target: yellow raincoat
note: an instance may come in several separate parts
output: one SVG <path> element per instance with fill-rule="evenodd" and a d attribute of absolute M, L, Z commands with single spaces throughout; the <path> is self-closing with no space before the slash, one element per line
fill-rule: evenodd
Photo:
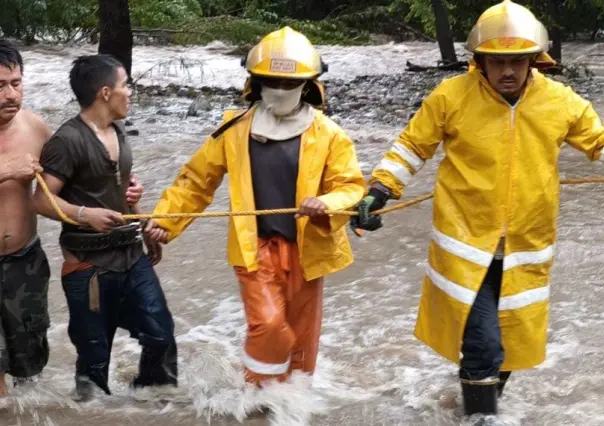
<path fill-rule="evenodd" d="M 232 212 L 254 210 L 255 206 L 248 146 L 251 123 L 255 107 L 248 114 L 215 139 L 210 137 L 184 166 L 171 187 L 165 190 L 153 213 L 160 214 L 178 212 L 203 212 L 212 201 L 215 191 L 221 183 L 225 172 L 230 174 L 229 188 Z M 354 144 L 339 126 L 317 110 L 313 124 L 302 136 L 296 199 L 297 207 L 306 197 L 317 197 L 323 201 L 330 210 L 343 210 L 352 208 L 363 198 L 366 186 L 357 158 Z M 348 222 L 349 216 L 330 216 L 329 229 L 315 224 L 306 217 L 297 220 L 297 234 L 301 265 L 306 280 L 312 280 L 343 269 L 353 262 L 353 256 L 344 225 Z M 228 260 L 231 265 L 245 267 L 250 271 L 258 271 L 257 248 L 257 225 L 255 216 L 230 217 L 228 240 Z M 190 218 L 157 220 L 158 225 L 168 231 L 170 241 L 181 234 L 191 222 Z M 227 111 L 224 115 L 225 124 L 242 111 Z"/>
<path fill-rule="evenodd" d="M 558 158 L 563 141 L 583 152 L 592 160 L 598 159 L 604 142 L 604 129 L 591 104 L 560 83 L 547 78 L 533 69 L 526 90 L 513 108 L 490 85 L 478 68 L 467 73 L 445 80 L 425 99 L 421 107 L 373 173 L 372 182 L 378 181 L 400 197 L 406 184 L 434 154 L 442 140 L 445 157 L 438 168 L 433 211 L 433 234 L 429 250 L 429 263 L 424 281 L 415 336 L 447 359 L 459 363 L 463 332 L 471 308 L 501 237 L 505 235 L 504 271 L 499 304 L 499 314 L 505 357 L 502 372 L 530 368 L 544 361 L 546 354 L 549 288 L 548 280 L 553 257 L 559 201 Z"/>

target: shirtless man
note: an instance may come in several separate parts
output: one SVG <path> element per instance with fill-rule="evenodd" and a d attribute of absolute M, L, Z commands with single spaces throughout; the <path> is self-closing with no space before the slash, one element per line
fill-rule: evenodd
<path fill-rule="evenodd" d="M 37 235 L 37 220 L 32 198 L 31 185 L 36 172 L 42 171 L 37 159 L 45 142 L 49 139 L 51 132 L 40 116 L 21 108 L 23 94 L 22 81 L 23 63 L 21 55 L 10 43 L 0 40 L 0 396 L 8 394 L 4 374 L 8 373 L 16 380 L 29 378 L 40 373 L 48 361 L 49 351 L 46 334 L 49 324 L 47 304 L 47 292 L 50 273 L 48 262 Z"/>

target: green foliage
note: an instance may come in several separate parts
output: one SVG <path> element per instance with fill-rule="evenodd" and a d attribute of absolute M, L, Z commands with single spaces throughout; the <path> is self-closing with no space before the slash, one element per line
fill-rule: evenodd
<path fill-rule="evenodd" d="M 320 44 L 353 44 L 367 42 L 368 37 L 360 31 L 347 26 L 341 21 L 333 19 L 328 19 L 317 21 L 286 18 L 280 17 L 276 12 L 272 12 L 265 10 L 260 9 L 246 12 L 247 18 L 257 22 L 262 22 L 268 26 L 266 29 L 275 30 L 287 25 L 298 31 L 303 32 L 313 43 Z"/>
<path fill-rule="evenodd" d="M 271 26 L 261 22 L 243 18 L 236 18 L 228 15 L 214 18 L 201 18 L 190 20 L 179 28 L 188 31 L 175 37 L 176 41 L 183 44 L 205 44 L 215 40 L 221 40 L 230 42 L 241 45 L 246 45 L 254 43 L 256 41 L 258 34 L 263 34 L 270 30 Z"/>
<path fill-rule="evenodd" d="M 154 28 L 159 27 L 163 27 L 168 23 L 176 23 L 183 22 L 193 17 L 201 16 L 202 11 L 201 6 L 198 0 L 129 0 L 130 14 L 133 27 Z"/>
<path fill-rule="evenodd" d="M 1 25 L 4 33 L 10 36 L 22 38 L 29 40 L 33 39 L 38 30 L 46 25 L 46 6 L 43 1 L 35 0 L 15 0 L 11 1 L 1 0 L 0 5 L 2 10 L 1 19 Z"/>
<path fill-rule="evenodd" d="M 240 15 L 246 8 L 245 3 L 253 3 L 240 0 L 223 0 L 219 1 L 213 0 L 198 0 L 202 15 L 206 17 L 228 15 Z"/>
<path fill-rule="evenodd" d="M 71 38 L 76 31 L 92 28 L 96 25 L 97 0 L 80 0 L 76 2 L 66 2 L 69 0 L 0 0 L 0 8 L 2 12 L 0 16 L 0 27 L 5 35 L 31 41 L 37 36 L 43 35 L 52 36 L 59 40 Z"/>
<path fill-rule="evenodd" d="M 431 36 L 435 36 L 435 25 L 431 0 L 298 0 L 129 0 L 133 27 L 146 28 L 195 29 L 195 34 L 179 37 L 182 42 L 204 42 L 216 39 L 245 44 L 250 43 L 270 30 L 289 25 L 304 32 L 316 43 L 330 43 L 351 44 L 368 42 L 370 33 L 381 33 L 400 39 L 412 28 Z M 98 0 L 0 0 L 0 28 L 5 35 L 31 40 L 37 37 L 51 36 L 60 41 L 71 39 L 77 31 L 93 29 L 97 24 Z M 604 28 L 604 0 L 560 0 L 559 26 L 565 38 L 586 34 L 591 35 Z M 448 7 L 452 31 L 456 40 L 463 41 L 481 12 L 501 0 L 444 0 Z M 548 0 L 515 0 L 529 7 L 551 30 L 554 25 L 548 14 Z"/>
<path fill-rule="evenodd" d="M 184 44 L 205 44 L 215 40 L 220 40 L 240 45 L 248 46 L 254 44 L 263 36 L 286 25 L 304 33 L 315 44 L 364 44 L 368 42 L 367 36 L 361 32 L 349 29 L 340 23 L 329 21 L 303 21 L 277 17 L 269 12 L 264 11 L 255 13 L 252 17 L 243 17 L 221 16 L 213 18 L 197 18 L 177 27 L 185 32 L 174 37 L 175 41 Z"/>
<path fill-rule="evenodd" d="M 406 15 L 401 13 L 405 22 L 413 24 L 413 23 L 418 24 L 419 28 L 422 28 L 425 33 L 429 35 L 435 35 L 435 21 L 432 9 L 431 0 L 397 0 L 392 4 L 392 8 L 400 12 L 407 11 Z"/>
<path fill-rule="evenodd" d="M 558 0 L 560 21 L 559 25 L 565 38 L 583 34 L 590 34 L 600 29 L 604 29 L 604 0 Z M 464 40 L 470 30 L 482 12 L 500 1 L 498 0 L 445 0 L 449 10 L 450 22 L 454 36 L 458 40 Z M 402 10 L 408 9 L 409 13 L 404 16 L 405 21 L 421 28 L 429 35 L 435 36 L 434 18 L 430 0 L 393 0 L 392 7 Z M 548 0 L 514 0 L 518 3 L 528 7 L 549 29 L 554 25 L 548 11 Z"/>

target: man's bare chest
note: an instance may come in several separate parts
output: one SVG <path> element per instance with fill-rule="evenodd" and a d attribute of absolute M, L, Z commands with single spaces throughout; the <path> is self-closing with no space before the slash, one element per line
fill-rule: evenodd
<path fill-rule="evenodd" d="M 9 155 L 30 154 L 36 157 L 40 156 L 43 143 L 40 136 L 30 130 L 26 130 L 12 129 L 4 132 L 0 132 L 0 155 Z"/>

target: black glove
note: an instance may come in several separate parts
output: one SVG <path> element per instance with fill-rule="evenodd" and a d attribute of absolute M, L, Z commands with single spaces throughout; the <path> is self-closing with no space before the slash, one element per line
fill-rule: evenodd
<path fill-rule="evenodd" d="M 383 226 L 381 216 L 371 214 L 370 212 L 381 209 L 385 206 L 389 198 L 389 195 L 382 191 L 372 186 L 367 196 L 357 205 L 358 216 L 352 216 L 350 222 L 351 227 L 355 234 L 360 235 L 359 230 L 375 231 Z"/>

